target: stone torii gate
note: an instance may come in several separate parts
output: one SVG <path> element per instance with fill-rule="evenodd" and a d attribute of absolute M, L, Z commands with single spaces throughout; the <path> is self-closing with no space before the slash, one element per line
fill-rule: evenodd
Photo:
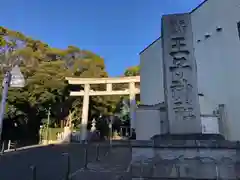
<path fill-rule="evenodd" d="M 129 95 L 130 99 L 130 112 L 131 122 L 130 120 L 131 128 L 135 128 L 135 113 L 136 105 L 135 96 L 140 93 L 140 89 L 136 87 L 136 83 L 140 83 L 140 76 L 134 76 L 130 77 L 125 77 L 103 78 L 80 78 L 66 77 L 66 79 L 70 85 L 84 85 L 84 90 L 78 91 L 72 91 L 70 92 L 70 96 L 83 96 L 82 118 L 81 123 L 81 140 L 86 140 L 87 130 L 88 119 L 89 101 L 89 97 L 92 96 L 96 96 L 117 95 Z M 106 84 L 106 90 L 102 91 L 97 91 L 91 90 L 91 85 L 95 85 L 93 84 Z M 129 84 L 128 88 L 124 90 L 113 90 L 112 87 L 113 84 L 118 84 L 120 83 Z"/>

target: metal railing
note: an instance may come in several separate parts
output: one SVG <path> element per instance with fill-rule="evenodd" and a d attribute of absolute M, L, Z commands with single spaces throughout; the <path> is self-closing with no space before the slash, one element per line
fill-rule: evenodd
<path fill-rule="evenodd" d="M 17 149 L 17 141 L 13 141 L 9 140 L 7 141 L 2 141 L 1 146 L 1 154 L 4 154 L 4 152 L 12 150 L 16 151 Z"/>

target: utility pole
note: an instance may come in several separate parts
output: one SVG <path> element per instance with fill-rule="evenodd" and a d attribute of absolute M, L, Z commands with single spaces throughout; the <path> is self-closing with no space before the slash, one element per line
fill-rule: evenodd
<path fill-rule="evenodd" d="M 0 143 L 2 139 L 2 135 L 3 121 L 6 108 L 6 104 L 7 100 L 8 92 L 9 87 L 17 88 L 21 88 L 25 86 L 25 81 L 24 77 L 19 68 L 18 65 L 13 66 L 15 67 L 9 66 L 6 72 L 5 73 L 4 78 L 2 84 L 2 88 L 3 88 L 2 92 L 2 96 L 0 110 Z"/>
<path fill-rule="evenodd" d="M 2 132 L 3 122 L 5 111 L 6 105 L 6 101 L 9 87 L 11 79 L 11 73 L 8 71 L 7 71 L 4 77 L 2 87 L 3 87 L 2 96 L 1 104 L 0 109 L 0 140 L 2 140 Z"/>

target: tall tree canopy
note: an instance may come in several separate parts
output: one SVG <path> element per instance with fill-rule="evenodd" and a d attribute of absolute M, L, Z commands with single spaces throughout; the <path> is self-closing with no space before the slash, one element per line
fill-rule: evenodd
<path fill-rule="evenodd" d="M 75 120 L 75 124 L 80 123 L 81 115 L 82 97 L 69 97 L 69 90 L 80 90 L 84 87 L 69 85 L 65 82 L 65 77 L 108 77 L 105 67 L 104 59 L 98 55 L 90 51 L 81 49 L 74 46 L 69 46 L 65 49 L 60 49 L 52 47 L 41 41 L 33 39 L 22 34 L 22 33 L 10 30 L 4 27 L 0 27 L 0 66 L 2 70 L 1 77 L 2 78 L 6 67 L 15 62 L 16 57 L 20 57 L 21 62 L 18 63 L 23 73 L 26 80 L 26 86 L 23 88 L 10 88 L 7 103 L 7 111 L 4 122 L 9 127 L 3 129 L 6 131 L 12 128 L 14 123 L 18 123 L 18 128 L 22 133 L 23 139 L 28 140 L 32 142 L 38 140 L 38 133 L 40 125 L 46 121 L 48 108 L 51 108 L 51 126 L 59 126 L 68 116 L 70 112 L 74 111 Z M 123 98 L 116 96 L 98 96 L 90 98 L 89 120 L 96 116 L 118 113 L 119 109 L 119 103 L 121 104 Z M 132 76 L 139 75 L 139 66 L 133 67 L 126 69 L 125 76 Z M 12 138 L 17 137 L 12 133 L 5 133 L 6 138 Z M 100 90 L 104 88 L 102 85 L 95 85 L 93 90 Z M 9 49 L 13 50 L 10 56 L 6 56 L 6 51 L 8 55 Z M 120 84 L 117 88 L 122 89 L 127 87 Z"/>
<path fill-rule="evenodd" d="M 127 68 L 124 73 L 125 76 L 139 76 L 140 74 L 140 66 L 138 65 L 139 66 L 135 66 Z"/>
<path fill-rule="evenodd" d="M 5 63 L 10 60 L 4 56 L 3 50 L 6 49 L 6 44 L 18 42 L 19 47 L 15 49 L 14 53 L 17 52 L 18 57 L 21 56 L 25 63 L 20 63 L 20 66 L 26 80 L 26 87 L 19 89 L 10 88 L 7 105 L 7 113 L 5 119 L 7 121 L 12 121 L 14 119 L 28 130 L 27 135 L 29 137 L 36 138 L 40 124 L 47 118 L 47 109 L 51 106 L 51 125 L 59 125 L 61 120 L 66 119 L 70 111 L 75 111 L 76 119 L 79 124 L 81 115 L 82 97 L 69 97 L 69 90 L 79 90 L 84 87 L 72 86 L 68 85 L 65 81 L 65 77 L 108 77 L 103 58 L 90 51 L 82 50 L 77 47 L 69 46 L 65 49 L 59 49 L 51 47 L 45 43 L 25 36 L 21 33 L 9 30 L 3 27 L 0 27 L 0 31 L 1 63 L 0 61 L 1 66 L 12 63 Z M 115 102 L 119 99 L 114 97 L 91 97 L 89 112 L 90 117 L 100 113 L 103 114 L 111 113 Z M 95 89 L 102 89 L 103 87 L 99 85 L 92 87 Z"/>

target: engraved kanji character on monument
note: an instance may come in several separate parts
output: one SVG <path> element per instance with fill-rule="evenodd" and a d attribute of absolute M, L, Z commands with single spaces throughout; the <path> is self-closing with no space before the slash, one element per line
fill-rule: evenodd
<path fill-rule="evenodd" d="M 182 106 L 177 107 L 173 108 L 175 116 L 175 120 L 180 121 L 184 120 L 183 119 L 183 117 L 184 107 Z"/>
<path fill-rule="evenodd" d="M 186 108 L 184 111 L 183 116 L 183 120 L 195 120 L 196 118 L 196 117 L 193 111 L 193 108 Z"/>
<path fill-rule="evenodd" d="M 175 18 L 176 19 L 171 19 L 170 23 L 171 29 L 173 34 L 180 33 L 185 33 L 186 31 L 186 27 L 187 27 L 185 22 L 184 20 Z"/>
<path fill-rule="evenodd" d="M 176 107 L 174 108 L 175 118 L 177 120 L 195 120 L 196 118 L 196 117 L 193 111 L 193 108 L 189 107 L 190 108 L 180 107 Z"/>
<path fill-rule="evenodd" d="M 184 76 L 183 77 L 183 72 L 180 68 L 179 71 L 177 68 L 176 70 L 172 72 L 172 83 L 175 84 L 181 84 L 182 80 Z"/>
<path fill-rule="evenodd" d="M 174 81 L 171 87 L 172 96 L 173 100 L 174 105 L 185 104 L 191 105 L 192 103 L 191 95 L 192 91 L 192 85 L 188 83 L 188 81 L 186 79 L 182 78 L 183 79 L 178 79 L 178 81 Z"/>
<path fill-rule="evenodd" d="M 184 104 L 185 99 L 185 95 L 184 90 L 182 86 L 175 86 L 171 88 L 172 96 L 173 100 L 173 104 L 176 106 L 178 106 L 182 104 Z"/>
<path fill-rule="evenodd" d="M 186 49 L 185 37 L 175 37 L 171 39 L 172 48 L 170 54 L 173 58 L 173 64 L 170 68 L 170 70 L 172 70 L 176 68 L 182 68 L 191 67 L 188 61 L 189 59 L 189 55 L 190 53 L 188 49 Z"/>

